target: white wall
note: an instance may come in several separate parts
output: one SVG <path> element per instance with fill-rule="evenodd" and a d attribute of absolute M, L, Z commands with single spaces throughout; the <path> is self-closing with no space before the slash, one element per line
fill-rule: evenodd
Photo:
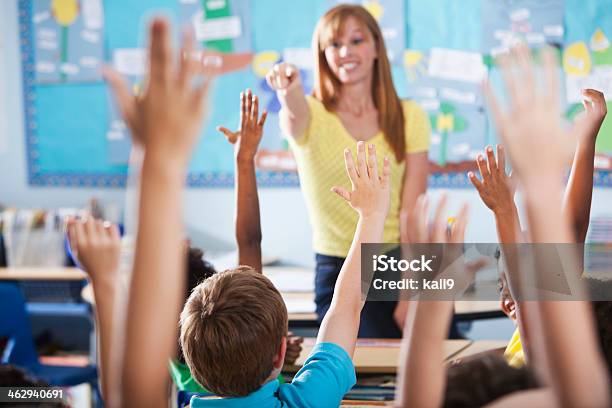
<path fill-rule="evenodd" d="M 5 123 L 8 135 L 8 144 L 5 152 L 0 152 L 0 203 L 8 206 L 25 207 L 35 207 L 84 206 L 90 197 L 96 196 L 106 203 L 114 202 L 122 207 L 124 199 L 124 191 L 116 189 L 53 188 L 30 187 L 27 182 L 25 143 L 22 105 L 21 71 L 19 52 L 17 1 L 4 1 L 0 2 L 0 35 L 5 45 L 0 54 L 0 82 L 3 78 L 4 87 L 0 86 L 0 98 L 5 98 L 5 111 L 0 112 L 0 123 Z M 312 266 L 311 232 L 301 192 L 297 189 L 261 189 L 260 194 L 264 240 L 263 244 L 264 254 L 280 257 L 284 260 Z M 213 241 L 211 237 L 229 245 L 233 242 L 233 192 L 228 189 L 188 189 L 185 199 L 185 217 L 190 233 L 195 243 L 206 248 L 225 246 Z M 449 190 L 451 207 L 457 208 L 462 201 L 470 204 L 470 222 L 467 232 L 466 242 L 496 242 L 495 227 L 492 215 L 480 201 L 474 190 Z M 595 191 L 592 215 L 611 213 L 612 191 L 608 189 Z M 440 191 L 433 191 L 435 196 Z"/>

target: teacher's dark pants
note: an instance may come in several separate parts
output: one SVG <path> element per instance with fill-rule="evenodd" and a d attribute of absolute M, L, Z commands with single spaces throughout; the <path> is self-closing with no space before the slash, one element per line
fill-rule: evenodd
<path fill-rule="evenodd" d="M 401 338 L 401 331 L 395 322 L 393 316 L 397 303 L 396 301 L 367 301 L 361 313 L 361 319 L 358 337 L 365 338 Z M 316 254 L 315 298 L 317 318 L 320 323 L 327 312 L 331 303 L 335 285 L 337 279 L 345 258 Z"/>
<path fill-rule="evenodd" d="M 393 317 L 395 309 L 397 305 L 397 301 L 368 301 L 362 310 L 358 337 L 365 338 L 401 338 L 402 334 Z M 343 264 L 345 258 L 316 254 L 315 298 L 317 318 L 319 325 L 327 312 L 331 303 L 336 281 Z M 453 339 L 462 338 L 457 328 L 455 319 L 453 318 L 449 331 L 449 338 Z"/>

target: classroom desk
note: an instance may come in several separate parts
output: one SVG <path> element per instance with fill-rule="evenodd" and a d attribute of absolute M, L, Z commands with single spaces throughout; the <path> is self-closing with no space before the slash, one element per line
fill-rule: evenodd
<path fill-rule="evenodd" d="M 270 278 L 280 290 L 287 305 L 290 322 L 298 327 L 317 327 L 313 293 L 314 277 L 312 269 L 298 267 L 276 266 L 264 267 L 264 274 Z M 25 280 L 82 280 L 87 278 L 86 274 L 78 268 L 72 267 L 23 267 L 11 268 L 0 268 L 0 280 L 10 280 L 14 281 Z M 499 317 L 503 316 L 498 302 L 494 301 L 470 300 L 455 301 L 455 315 L 460 320 L 473 320 Z M 87 286 L 84 290 L 83 297 L 92 303 L 93 297 L 90 293 L 91 289 Z"/>
<path fill-rule="evenodd" d="M 87 278 L 87 276 L 80 268 L 71 267 L 3 267 L 0 270 L 0 280 L 9 281 L 32 280 L 53 281 L 82 280 Z"/>
<path fill-rule="evenodd" d="M 357 374 L 396 374 L 400 356 L 401 339 L 358 339 L 353 359 Z M 315 342 L 315 338 L 306 338 L 302 346 L 302 351 L 300 356 L 293 365 L 287 365 L 283 367 L 283 372 L 293 373 L 298 371 L 301 367 L 314 346 Z M 453 358 L 470 345 L 473 342 L 469 340 L 446 340 L 444 346 L 445 359 L 449 360 Z"/>

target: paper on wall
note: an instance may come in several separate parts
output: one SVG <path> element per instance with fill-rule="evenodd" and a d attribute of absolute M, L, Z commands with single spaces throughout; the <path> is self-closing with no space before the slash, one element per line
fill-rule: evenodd
<path fill-rule="evenodd" d="M 241 22 L 239 17 L 237 16 L 222 17 L 209 19 L 203 19 L 201 13 L 197 13 L 193 21 L 196 38 L 199 41 L 205 41 L 225 39 L 232 39 L 240 37 L 242 34 Z"/>
<path fill-rule="evenodd" d="M 299 69 L 312 69 L 314 61 L 313 54 L 311 48 L 285 48 L 283 51 L 283 61 L 296 65 Z"/>
<path fill-rule="evenodd" d="M 569 103 L 578 103 L 582 101 L 581 89 L 588 88 L 597 89 L 605 95 L 612 95 L 612 66 L 601 66 L 599 67 L 594 67 L 592 71 L 589 75 L 582 76 L 572 75 L 566 75 L 566 98 Z"/>
<path fill-rule="evenodd" d="M 82 8 L 84 25 L 87 29 L 94 30 L 98 30 L 102 29 L 104 20 L 103 9 L 101 2 L 101 0 L 82 0 L 81 6 Z"/>
<path fill-rule="evenodd" d="M 485 79 L 487 75 L 487 70 L 482 60 L 481 54 L 477 53 L 439 48 L 432 48 L 430 53 L 428 71 L 429 76 L 444 79 L 478 83 Z"/>
<path fill-rule="evenodd" d="M 113 66 L 119 73 L 130 76 L 140 76 L 144 75 L 147 67 L 147 50 L 142 48 L 122 48 L 120 49 L 115 49 L 113 53 Z"/>

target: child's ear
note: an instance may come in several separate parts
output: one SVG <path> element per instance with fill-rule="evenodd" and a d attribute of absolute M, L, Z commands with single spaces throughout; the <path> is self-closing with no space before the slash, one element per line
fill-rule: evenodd
<path fill-rule="evenodd" d="M 282 369 L 284 363 L 286 351 L 287 351 L 287 337 L 283 336 L 281 340 L 281 343 L 277 353 L 274 358 L 273 363 L 274 368 L 277 369 Z"/>

